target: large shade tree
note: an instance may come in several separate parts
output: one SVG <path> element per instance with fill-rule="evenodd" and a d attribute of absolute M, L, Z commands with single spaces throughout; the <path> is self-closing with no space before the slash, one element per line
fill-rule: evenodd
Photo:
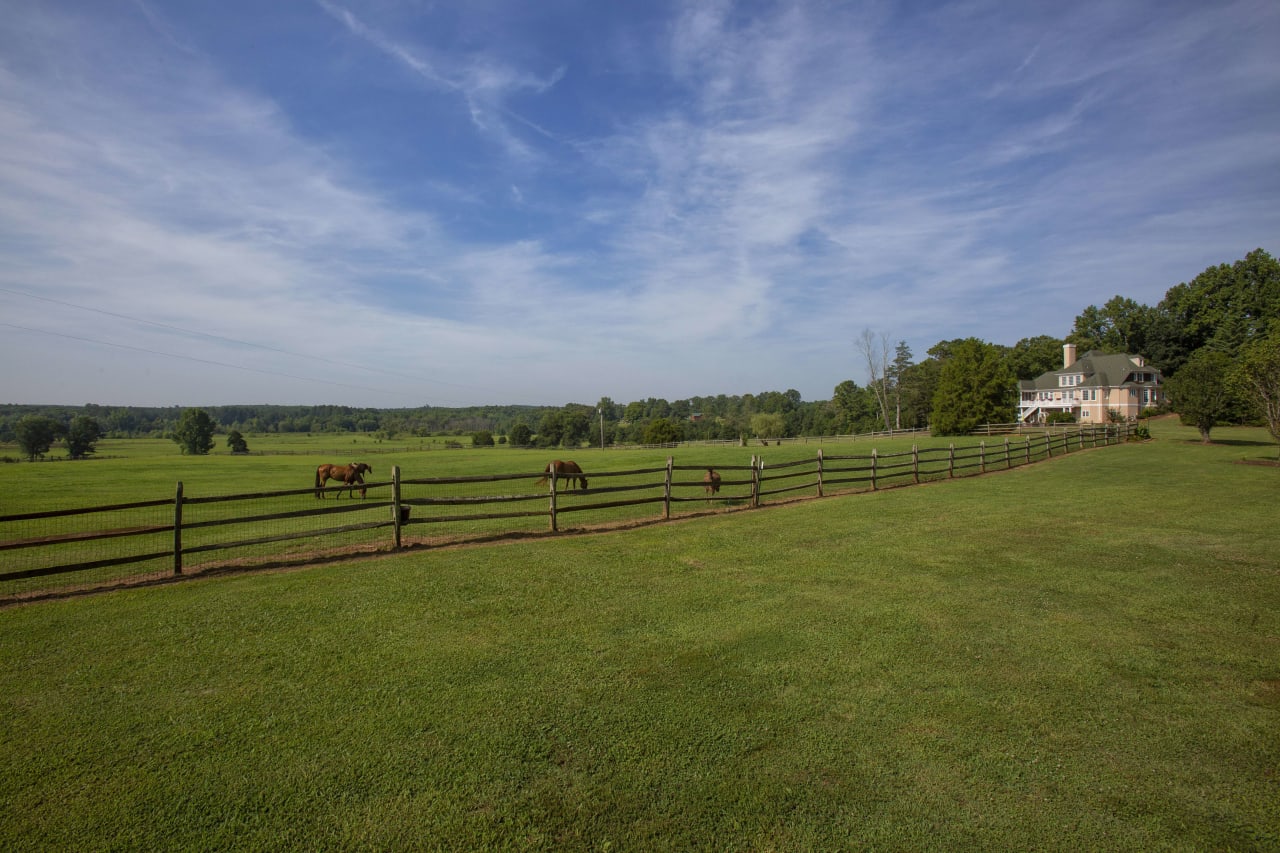
<path fill-rule="evenodd" d="M 1232 409 L 1233 399 L 1231 384 L 1231 360 L 1224 354 L 1214 350 L 1203 349 L 1194 354 L 1166 384 L 1166 392 L 1171 403 L 1184 425 L 1197 427 L 1203 443 L 1209 443 L 1211 429 L 1224 420 Z"/>
<path fill-rule="evenodd" d="M 103 434 L 101 426 L 95 418 L 84 415 L 78 415 L 72 418 L 65 431 L 64 438 L 70 458 L 75 459 L 82 459 L 90 455 L 95 451 L 96 443 Z"/>
<path fill-rule="evenodd" d="M 758 438 L 778 438 L 783 436 L 785 432 L 785 419 L 782 414 L 774 412 L 763 412 L 752 415 L 750 423 L 752 431 Z"/>
<path fill-rule="evenodd" d="M 1068 336 L 1069 341 L 1076 344 L 1081 351 L 1098 350 L 1110 353 L 1143 353 L 1147 347 L 1148 331 L 1153 324 L 1153 309 L 1126 297 L 1116 295 L 1101 307 L 1090 305 L 1077 317 L 1072 331 Z"/>
<path fill-rule="evenodd" d="M 1040 335 L 1034 337 L 1021 339 L 1010 349 L 1007 356 L 1010 368 L 1017 380 L 1033 380 L 1045 373 L 1062 367 L 1064 340 L 1046 335 Z"/>
<path fill-rule="evenodd" d="M 683 430 L 680 423 L 669 418 L 662 417 L 651 420 L 645 427 L 642 438 L 644 444 L 654 445 L 675 443 L 683 440 Z"/>
<path fill-rule="evenodd" d="M 1234 358 L 1245 344 L 1266 335 L 1280 324 L 1280 263 L 1263 249 L 1256 249 L 1241 260 L 1208 268 L 1192 280 L 1169 289 L 1158 308 L 1166 314 L 1176 344 L 1170 363 L 1161 365 L 1166 371 L 1176 372 L 1187 357 L 1206 347 Z"/>
<path fill-rule="evenodd" d="M 52 418 L 42 415 L 27 415 L 20 419 L 15 428 L 15 436 L 19 446 L 30 462 L 45 456 L 62 431 L 61 424 Z"/>
<path fill-rule="evenodd" d="M 1272 437 L 1280 443 L 1280 328 L 1276 328 L 1266 337 L 1257 339 L 1242 348 L 1234 377 L 1243 397 L 1253 405 L 1265 421 Z"/>
<path fill-rule="evenodd" d="M 531 442 L 533 433 L 530 427 L 522 421 L 517 421 L 511 428 L 509 434 L 509 441 L 514 446 L 521 447 L 528 446 Z"/>
<path fill-rule="evenodd" d="M 214 445 L 213 436 L 217 425 L 205 410 L 197 408 L 184 409 L 171 436 L 173 441 L 178 444 L 183 454 L 192 455 L 207 455 Z"/>

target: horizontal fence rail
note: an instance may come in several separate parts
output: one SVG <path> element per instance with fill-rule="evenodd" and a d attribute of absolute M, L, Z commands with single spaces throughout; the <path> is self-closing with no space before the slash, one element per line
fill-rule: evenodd
<path fill-rule="evenodd" d="M 898 487 L 1028 465 L 1083 448 L 1105 446 L 1127 440 L 1133 428 L 1118 424 L 956 445 L 857 455 L 817 454 L 812 458 L 777 463 L 752 455 L 749 465 L 717 465 L 718 489 L 713 491 L 703 479 L 710 466 L 679 464 L 669 456 L 665 466 L 589 473 L 590 489 L 570 479 L 544 477 L 543 472 L 403 479 L 397 466 L 388 481 L 371 481 L 351 492 L 344 486 L 314 487 L 244 494 L 187 496 L 179 482 L 173 498 L 0 516 L 0 603 L 64 589 L 97 587 L 172 576 L 219 567 L 308 561 L 325 556 L 403 548 L 407 528 L 424 531 L 413 544 L 435 544 L 559 530 L 562 515 L 585 513 L 605 526 L 638 519 L 632 508 L 660 505 L 660 511 L 646 517 L 671 519 L 674 505 L 691 507 L 685 512 L 754 508 L 777 496 L 830 495 Z M 314 497 L 339 497 L 318 507 Z"/>

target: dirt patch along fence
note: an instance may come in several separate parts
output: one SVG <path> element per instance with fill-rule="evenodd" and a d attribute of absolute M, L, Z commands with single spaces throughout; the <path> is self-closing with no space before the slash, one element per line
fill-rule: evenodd
<path fill-rule="evenodd" d="M 179 482 L 171 499 L 0 516 L 0 603 L 61 592 L 165 578 L 235 566 L 264 566 L 310 562 L 330 556 L 560 532 L 566 516 L 583 519 L 581 526 L 600 529 L 702 512 L 749 509 L 792 498 L 876 490 L 989 472 L 1029 464 L 1081 449 L 1115 444 L 1128 439 L 1129 427 L 1120 424 L 993 442 L 857 455 L 823 454 L 795 461 L 769 463 L 755 455 L 748 465 L 714 465 L 721 476 L 719 493 L 707 494 L 703 480 L 708 465 L 678 464 L 669 456 L 664 466 L 589 473 L 590 489 L 572 488 L 569 480 L 538 482 L 540 472 L 404 479 L 396 466 L 389 481 L 367 483 L 367 497 L 340 496 L 346 487 L 329 486 L 323 492 L 340 499 L 315 502 L 315 487 L 245 494 L 189 496 Z"/>

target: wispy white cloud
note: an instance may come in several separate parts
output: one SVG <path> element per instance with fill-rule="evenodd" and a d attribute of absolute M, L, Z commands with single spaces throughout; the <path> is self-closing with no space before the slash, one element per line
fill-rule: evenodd
<path fill-rule="evenodd" d="M 38 352 L 65 392 L 110 403 L 351 400 L 352 386 L 368 388 L 369 404 L 583 401 L 797 388 L 809 399 L 858 374 L 851 341 L 866 326 L 909 340 L 919 354 L 939 339 L 975 335 L 1009 344 L 1021 336 L 1065 332 L 1081 307 L 1119 292 L 1149 302 L 1208 263 L 1233 260 L 1276 234 L 1280 119 L 1256 110 L 1280 84 L 1265 38 L 1280 29 L 1275 12 L 1243 2 L 1210 15 L 1188 8 L 1153 17 L 1150 4 L 1090 4 L 1035 11 L 979 1 L 911 17 L 904 8 L 689 3 L 669 17 L 616 21 L 609 12 L 587 42 L 543 35 L 528 10 L 517 33 L 496 16 L 455 44 L 421 28 L 318 0 L 311 23 L 325 38 L 300 89 L 286 70 L 240 68 L 190 19 L 167 7 L 163 18 L 140 0 L 133 17 L 33 5 L 0 23 L 0 282 L 0 306 L 12 323 L 46 334 L 10 330 L 0 354 Z M 84 343 L 85 337 L 275 371 L 263 373 L 171 364 Z M 216 341 L 40 302 L 24 292 L 221 336 Z M 379 63 L 323 63 L 334 42 L 379 58 Z M 46 378 L 5 392 L 37 400 Z M 96 372 L 76 387 L 76 365 Z"/>
<path fill-rule="evenodd" d="M 421 47 L 411 47 L 366 24 L 351 11 L 328 0 L 315 0 L 322 9 L 345 26 L 350 33 L 399 64 L 430 85 L 457 95 L 464 104 L 474 126 L 499 142 L 509 155 L 519 159 L 529 159 L 536 153 L 506 126 L 506 119 L 512 119 L 545 135 L 550 135 L 533 122 L 509 108 L 507 104 L 513 95 L 523 92 L 543 93 L 553 87 L 566 74 L 566 67 L 558 66 L 547 78 L 541 78 L 482 53 L 459 57 L 451 53 L 433 56 Z"/>

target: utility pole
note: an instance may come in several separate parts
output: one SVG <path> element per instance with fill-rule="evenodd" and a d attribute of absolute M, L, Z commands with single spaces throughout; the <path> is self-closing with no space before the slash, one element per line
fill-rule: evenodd
<path fill-rule="evenodd" d="M 603 408 L 598 406 L 598 413 L 600 420 L 600 445 L 603 452 L 605 447 L 603 417 Z"/>

